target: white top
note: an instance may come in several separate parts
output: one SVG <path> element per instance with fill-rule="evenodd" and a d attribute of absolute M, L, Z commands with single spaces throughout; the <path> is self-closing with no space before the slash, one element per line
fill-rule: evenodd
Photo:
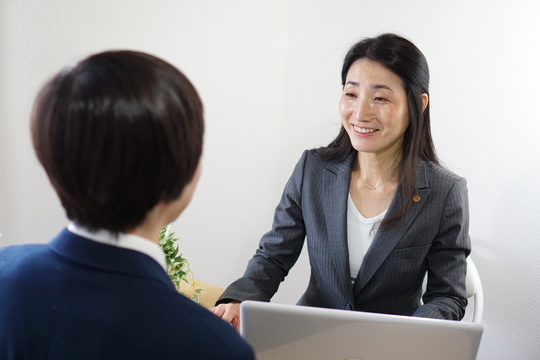
<path fill-rule="evenodd" d="M 347 238 L 349 254 L 349 258 L 351 277 L 351 282 L 354 283 L 363 261 L 363 259 L 369 248 L 377 232 L 379 226 L 385 215 L 387 210 L 377 216 L 370 218 L 366 218 L 358 211 L 349 193 L 348 200 L 347 223 Z"/>
<path fill-rule="evenodd" d="M 158 244 L 137 235 L 125 233 L 119 233 L 117 237 L 112 233 L 106 230 L 91 231 L 86 228 L 79 226 L 72 222 L 70 222 L 67 229 L 74 234 L 96 242 L 119 247 L 134 250 L 149 256 L 152 258 L 166 271 L 167 267 L 166 264 L 165 255 L 162 249 Z"/>

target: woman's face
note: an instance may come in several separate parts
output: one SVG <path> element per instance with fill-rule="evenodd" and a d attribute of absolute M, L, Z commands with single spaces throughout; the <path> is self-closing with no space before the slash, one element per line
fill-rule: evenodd
<path fill-rule="evenodd" d="M 342 123 L 350 138 L 353 148 L 360 152 L 373 153 L 379 155 L 387 154 L 392 155 L 400 150 L 405 130 L 409 124 L 409 120 L 407 96 L 401 78 L 377 62 L 366 59 L 359 59 L 353 63 L 348 71 L 339 106 Z"/>

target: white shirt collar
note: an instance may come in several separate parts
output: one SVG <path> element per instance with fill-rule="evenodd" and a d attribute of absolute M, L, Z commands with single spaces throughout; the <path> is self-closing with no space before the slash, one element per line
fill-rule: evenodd
<path fill-rule="evenodd" d="M 154 259 L 166 272 L 167 269 L 165 255 L 162 249 L 158 244 L 137 235 L 126 233 L 119 233 L 117 237 L 112 233 L 106 230 L 91 231 L 72 222 L 70 222 L 67 229 L 74 234 L 101 243 L 137 251 L 147 255 Z"/>

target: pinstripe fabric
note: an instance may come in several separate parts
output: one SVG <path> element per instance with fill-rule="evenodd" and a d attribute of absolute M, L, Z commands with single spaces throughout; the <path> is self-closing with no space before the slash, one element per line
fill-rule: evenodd
<path fill-rule="evenodd" d="M 380 229 L 364 259 L 355 284 L 351 286 L 347 243 L 346 222 L 347 198 L 355 151 L 340 163 L 330 163 L 319 159 L 310 151 L 305 151 L 286 186 L 274 216 L 273 228 L 262 237 L 255 255 L 249 262 L 244 276 L 229 286 L 218 302 L 225 302 L 229 299 L 269 301 L 297 259 L 306 238 L 311 267 L 311 276 L 307 289 L 299 301 L 301 305 L 450 319 L 462 319 L 466 305 L 465 287 L 466 258 L 471 250 L 468 232 L 468 205 L 466 181 L 438 165 L 422 162 L 418 166 L 417 187 L 420 201 L 413 204 L 407 216 L 391 227 Z M 423 297 L 424 305 L 420 306 L 422 282 L 427 270 L 428 276 L 427 290 Z M 397 210 L 399 198 L 395 196 L 386 215 L 390 216 Z"/>

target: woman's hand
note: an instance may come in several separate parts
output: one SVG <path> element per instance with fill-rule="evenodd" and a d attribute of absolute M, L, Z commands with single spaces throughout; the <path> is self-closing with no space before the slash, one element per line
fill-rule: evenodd
<path fill-rule="evenodd" d="M 232 301 L 230 303 L 222 304 L 215 307 L 208 309 L 213 313 L 227 322 L 231 324 L 235 327 L 237 331 L 240 331 L 240 301 Z"/>

